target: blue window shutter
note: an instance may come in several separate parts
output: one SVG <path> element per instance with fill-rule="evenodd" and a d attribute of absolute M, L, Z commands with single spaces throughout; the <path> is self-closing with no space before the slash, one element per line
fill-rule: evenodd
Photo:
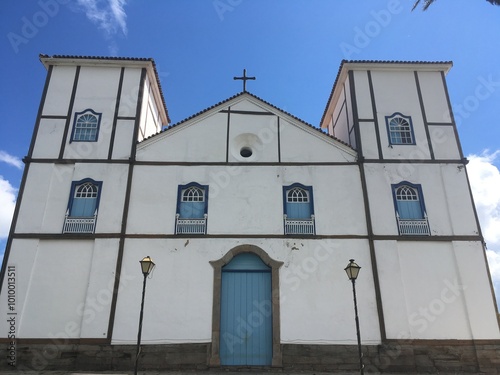
<path fill-rule="evenodd" d="M 401 219 L 422 219 L 424 218 L 420 203 L 420 201 L 397 201 L 398 207 L 398 212 Z"/>
<path fill-rule="evenodd" d="M 97 198 L 73 198 L 72 208 L 69 216 L 76 217 L 87 217 L 94 216 L 95 211 L 97 202 Z"/>
<path fill-rule="evenodd" d="M 179 213 L 181 218 L 203 218 L 205 211 L 205 202 L 181 202 L 180 205 L 180 211 Z"/>
<path fill-rule="evenodd" d="M 71 193 L 68 206 L 69 214 L 70 217 L 93 217 L 95 214 L 99 204 L 99 200 L 102 182 L 87 178 L 87 179 L 72 182 Z"/>
<path fill-rule="evenodd" d="M 298 183 L 296 183 L 289 186 L 283 187 L 284 196 L 283 196 L 285 213 L 288 219 L 311 219 L 311 215 L 314 215 L 313 206 L 313 202 L 312 187 L 303 185 Z"/>
<path fill-rule="evenodd" d="M 186 185 L 178 185 L 177 212 L 180 218 L 187 219 L 196 219 L 203 218 L 206 213 L 207 215 L 208 203 L 208 185 L 201 185 L 195 182 L 192 182 Z"/>
<path fill-rule="evenodd" d="M 310 218 L 311 214 L 310 203 L 305 203 L 287 202 L 287 217 L 291 219 L 301 219 Z"/>
<path fill-rule="evenodd" d="M 396 208 L 400 219 L 409 220 L 419 220 L 424 219 L 424 209 L 423 198 L 420 186 L 406 182 L 401 182 L 400 184 L 392 185 L 393 189 L 393 193 L 396 205 Z"/>

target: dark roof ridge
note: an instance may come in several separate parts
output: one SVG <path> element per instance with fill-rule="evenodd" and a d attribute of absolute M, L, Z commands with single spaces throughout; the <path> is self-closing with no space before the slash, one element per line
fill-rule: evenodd
<path fill-rule="evenodd" d="M 346 63 L 370 63 L 379 64 L 377 63 L 384 64 L 421 64 L 432 65 L 449 64 L 453 64 L 452 60 L 448 61 L 434 61 L 412 60 L 344 60 L 346 59 L 342 60 L 341 65 L 345 64 Z"/>
<path fill-rule="evenodd" d="M 242 91 L 228 98 L 202 110 L 178 122 L 163 129 L 159 132 L 150 136 L 137 143 L 141 143 L 182 124 L 202 114 L 207 112 L 216 107 L 224 104 L 240 96 L 247 94 L 252 97 L 275 109 L 280 111 L 296 120 L 320 133 L 324 136 L 326 136 L 352 149 L 350 145 L 343 141 L 331 135 L 299 118 L 280 108 L 272 104 L 256 95 L 251 93 L 248 91 Z"/>

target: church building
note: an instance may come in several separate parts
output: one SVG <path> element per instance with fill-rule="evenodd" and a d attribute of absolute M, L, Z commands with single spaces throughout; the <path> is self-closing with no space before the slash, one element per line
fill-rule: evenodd
<path fill-rule="evenodd" d="M 353 291 L 355 286 L 364 371 L 500 373 L 500 336 L 498 312 L 479 225 L 445 79 L 452 62 L 342 61 L 318 128 L 245 90 L 172 125 L 153 59 L 79 56 L 39 56 L 48 73 L 25 162 L 25 167 L 0 275 L 0 370 L 130 371 L 135 366 L 143 284 L 146 280 L 139 368 L 186 370 L 260 368 L 272 371 L 356 371 L 360 368 Z M 352 258 L 361 268 L 354 284 L 344 270 Z M 156 265 L 146 279 L 138 262 L 149 255 Z"/>

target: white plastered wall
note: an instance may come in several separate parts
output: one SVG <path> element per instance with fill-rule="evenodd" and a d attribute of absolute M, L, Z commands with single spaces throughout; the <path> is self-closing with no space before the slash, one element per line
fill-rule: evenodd
<path fill-rule="evenodd" d="M 379 274 L 383 310 L 388 339 L 494 339 L 500 336 L 483 254 L 483 250 L 479 242 L 455 242 L 375 241 Z"/>
<path fill-rule="evenodd" d="M 423 197 L 430 227 L 431 235 L 478 235 L 478 229 L 474 214 L 473 207 L 464 170 L 452 164 L 442 165 L 416 164 L 368 164 L 364 165 L 367 181 L 367 189 L 369 193 L 370 208 L 374 233 L 380 235 L 397 235 L 398 231 L 395 214 L 395 208 L 391 185 L 405 181 L 421 185 Z"/>
<path fill-rule="evenodd" d="M 19 338 L 77 338 L 84 337 L 103 338 L 107 332 L 111 301 L 102 290 L 111 280 L 116 262 L 117 240 L 14 240 L 9 263 L 17 267 L 17 307 L 19 312 L 17 330 Z M 91 314 L 90 304 L 83 304 L 92 299 L 96 301 L 94 309 Z"/>
<path fill-rule="evenodd" d="M 281 343 L 352 344 L 356 342 L 354 315 L 352 300 L 352 286 L 344 271 L 350 257 L 355 257 L 363 266 L 357 286 L 361 326 L 364 343 L 372 344 L 380 342 L 380 337 L 373 283 L 367 242 L 363 240 L 338 240 L 326 241 L 289 239 L 200 239 L 173 239 L 127 240 L 124 255 L 123 271 L 130 279 L 139 278 L 120 288 L 112 344 L 135 344 L 142 283 L 138 260 L 147 255 L 154 259 L 156 267 L 147 282 L 142 341 L 149 344 L 196 342 L 210 342 L 212 329 L 213 271 L 209 261 L 219 259 L 234 247 L 243 244 L 250 244 L 258 246 L 268 253 L 270 257 L 284 263 L 280 270 Z"/>
<path fill-rule="evenodd" d="M 31 163 L 24 191 L 16 227 L 16 233 L 61 233 L 70 198 L 71 182 L 88 178 L 103 182 L 101 191 L 96 233 L 106 233 L 119 232 L 121 228 L 122 216 L 124 204 L 128 165 L 111 165 L 102 163 L 96 164 L 81 163 L 71 164 L 47 164 Z"/>
<path fill-rule="evenodd" d="M 350 166 L 254 166 L 239 165 L 231 166 L 135 166 L 134 171 L 127 229 L 128 234 L 174 234 L 178 186 L 196 182 L 209 187 L 208 214 L 208 223 L 207 234 L 283 234 L 283 186 L 299 183 L 313 188 L 316 231 L 318 235 L 348 234 L 355 235 L 366 235 L 366 222 L 358 166 L 354 165 Z"/>
<path fill-rule="evenodd" d="M 118 88 L 120 73 L 120 68 L 91 67 L 81 66 L 74 103 L 70 121 L 70 128 L 68 132 L 64 154 L 64 158 L 75 159 L 93 158 L 100 159 L 107 158 L 110 144 L 116 101 L 116 96 Z M 101 118 L 97 142 L 70 142 L 71 138 L 71 134 L 74 124 L 75 113 L 84 111 L 91 108 L 94 112 L 101 113 Z"/>

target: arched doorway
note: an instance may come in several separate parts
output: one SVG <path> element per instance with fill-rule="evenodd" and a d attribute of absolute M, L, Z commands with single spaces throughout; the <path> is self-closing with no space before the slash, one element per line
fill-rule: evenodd
<path fill-rule="evenodd" d="M 214 268 L 214 297 L 212 331 L 212 347 L 210 361 L 211 366 L 281 366 L 282 362 L 280 343 L 279 300 L 279 268 L 284 263 L 273 260 L 261 249 L 252 245 L 242 245 L 230 250 L 221 260 L 210 262 Z"/>

